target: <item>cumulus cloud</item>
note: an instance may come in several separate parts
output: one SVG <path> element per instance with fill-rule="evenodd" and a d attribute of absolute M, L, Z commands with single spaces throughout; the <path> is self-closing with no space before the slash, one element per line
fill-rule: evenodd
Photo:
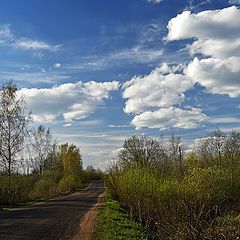
<path fill-rule="evenodd" d="M 111 82 L 103 82 L 103 83 L 91 81 L 91 82 L 84 83 L 80 81 L 76 83 L 68 83 L 57 86 L 51 88 L 47 88 L 37 89 L 38 88 L 27 89 L 25 88 L 20 90 L 19 94 L 24 95 L 28 104 L 28 108 L 33 112 L 33 120 L 40 122 L 52 122 L 59 118 L 63 118 L 66 123 L 72 122 L 74 120 L 82 119 L 87 117 L 92 113 L 96 111 L 97 107 L 104 104 L 104 99 L 108 98 L 111 91 L 118 89 L 119 83 L 115 81 Z"/>
<path fill-rule="evenodd" d="M 184 93 L 194 85 L 194 82 L 183 72 L 186 66 L 182 65 L 170 66 L 165 63 L 154 70 L 148 75 L 141 77 L 135 77 L 123 85 L 124 91 L 122 96 L 126 99 L 126 105 L 124 111 L 127 113 L 131 113 L 136 114 L 131 123 L 136 129 L 145 128 L 155 128 L 159 129 L 178 128 L 182 128 L 186 129 L 199 127 L 203 121 L 207 119 L 207 116 L 201 112 L 201 109 L 195 108 L 191 108 L 187 110 L 181 109 L 173 106 L 181 103 L 185 97 Z"/>
<path fill-rule="evenodd" d="M 169 21 L 168 26 L 168 33 L 165 39 L 167 41 L 174 41 L 188 39 L 193 42 L 187 45 L 190 55 L 200 54 L 200 56 L 194 58 L 192 61 L 185 65 L 170 66 L 165 63 L 152 71 L 149 75 L 134 77 L 123 85 L 124 90 L 123 95 L 126 101 L 124 112 L 136 114 L 131 123 L 137 128 L 142 128 L 146 127 L 164 129 L 173 127 L 176 128 L 195 128 L 201 125 L 201 123 L 207 120 L 207 116 L 199 108 L 191 108 L 187 110 L 175 107 L 184 101 L 185 92 L 191 88 L 195 83 L 199 83 L 207 89 L 209 93 L 227 94 L 231 97 L 240 97 L 239 85 L 240 67 L 240 9 L 234 6 L 228 8 L 217 10 L 205 11 L 195 14 L 189 11 L 185 11 Z"/>
<path fill-rule="evenodd" d="M 230 39 L 232 40 L 227 39 L 223 39 L 219 40 L 214 39 L 198 40 L 193 42 L 193 44 L 189 45 L 188 48 L 190 51 L 191 55 L 193 55 L 199 53 L 208 56 L 213 56 L 217 58 L 223 59 L 232 56 L 240 56 L 240 38 L 235 38 L 237 39 Z M 231 41 L 231 44 L 229 44 L 229 41 Z"/>
<path fill-rule="evenodd" d="M 205 11 L 201 12 L 197 14 L 194 14 L 189 11 L 185 11 L 169 21 L 168 26 L 168 34 L 165 40 L 169 41 L 187 39 L 193 38 L 194 40 L 192 45 L 189 45 L 189 49 L 192 54 L 197 53 L 202 53 L 202 54 L 214 57 L 228 57 L 234 55 L 240 56 L 240 50 L 239 52 L 240 42 L 240 26 L 239 22 L 240 18 L 240 10 L 236 6 L 232 6 L 227 8 L 219 10 Z"/>
<path fill-rule="evenodd" d="M 169 31 L 166 40 L 169 41 L 185 39 L 193 39 L 193 42 L 187 46 L 191 54 L 201 54 L 202 58 L 196 58 L 191 62 L 189 64 L 185 70 L 185 74 L 193 81 L 202 84 L 211 93 L 227 94 L 231 97 L 236 97 L 240 96 L 239 86 L 240 64 L 240 9 L 235 6 L 230 7 L 219 10 L 204 11 L 197 14 L 194 14 L 189 11 L 185 11 L 169 21 L 168 26 Z"/>
<path fill-rule="evenodd" d="M 140 114 L 134 117 L 131 123 L 133 125 L 138 129 L 143 128 L 157 128 L 162 130 L 172 128 L 176 128 L 191 129 L 199 127 L 201 123 L 202 122 L 207 119 L 207 116 L 200 111 L 202 110 L 197 108 L 193 108 L 190 110 L 185 110 L 178 108 L 172 107 L 168 107 L 170 108 L 162 108 L 158 110 L 154 111 L 147 111 Z"/>
<path fill-rule="evenodd" d="M 214 10 L 204 11 L 197 14 L 194 14 L 189 11 L 185 11 L 170 20 L 167 27 L 169 32 L 166 39 L 171 41 L 174 40 L 178 40 L 190 38 L 195 38 L 206 39 L 211 38 L 222 39 L 235 37 L 239 35 L 240 26 L 238 21 L 240 16 L 240 10 L 235 6 L 230 7 L 219 10 Z"/>
<path fill-rule="evenodd" d="M 201 59 L 195 58 L 188 66 L 185 71 L 188 77 L 194 81 L 199 83 L 207 89 L 210 93 L 227 94 L 231 97 L 239 97 L 240 95 L 239 81 L 240 71 L 240 58 L 236 57 L 231 57 L 224 60 L 213 58 Z"/>
<path fill-rule="evenodd" d="M 192 81 L 184 75 L 176 72 L 181 68 L 181 65 L 171 67 L 166 64 L 164 64 L 159 67 L 155 69 L 148 75 L 141 77 L 135 77 L 130 80 L 123 85 L 124 90 L 123 94 L 123 98 L 127 99 L 126 104 L 124 111 L 127 113 L 139 113 L 148 110 L 149 108 L 164 107 L 168 107 L 172 105 L 179 104 L 184 98 L 184 92 L 193 86 Z"/>

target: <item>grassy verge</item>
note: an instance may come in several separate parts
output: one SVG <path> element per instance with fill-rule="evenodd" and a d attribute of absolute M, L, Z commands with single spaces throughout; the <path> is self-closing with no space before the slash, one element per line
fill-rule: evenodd
<path fill-rule="evenodd" d="M 93 240 L 116 240 L 120 239 L 129 240 L 148 240 L 147 235 L 144 231 L 143 227 L 139 224 L 130 219 L 125 210 L 121 208 L 120 203 L 116 201 L 111 198 L 110 194 L 107 193 L 105 199 L 103 207 L 100 210 L 97 219 L 97 223 L 93 238 Z"/>

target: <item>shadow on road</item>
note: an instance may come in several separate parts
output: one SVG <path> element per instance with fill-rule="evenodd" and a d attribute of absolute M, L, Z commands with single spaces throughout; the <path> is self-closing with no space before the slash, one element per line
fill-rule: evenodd
<path fill-rule="evenodd" d="M 43 239 L 49 240 L 66 239 L 71 239 L 78 230 L 82 218 L 89 209 L 97 203 L 99 197 L 105 190 L 103 181 L 93 181 L 89 184 L 88 188 L 80 192 L 54 200 L 40 204 L 25 208 L 13 210 L 9 212 L 0 212 L 0 240 L 10 240 L 21 239 L 26 240 L 30 239 L 34 240 Z"/>

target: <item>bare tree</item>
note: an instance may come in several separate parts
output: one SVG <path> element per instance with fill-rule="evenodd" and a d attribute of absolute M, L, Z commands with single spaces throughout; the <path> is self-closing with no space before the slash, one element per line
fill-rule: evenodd
<path fill-rule="evenodd" d="M 217 163 L 217 167 L 220 168 L 222 167 L 222 162 L 224 154 L 224 145 L 225 147 L 226 134 L 219 129 L 217 128 L 218 129 L 214 130 L 210 136 L 211 136 L 211 144 L 213 148 L 214 152 L 215 157 L 216 156 Z"/>
<path fill-rule="evenodd" d="M 122 167 L 127 167 L 135 165 L 146 165 L 152 167 L 156 169 L 159 169 L 160 165 L 162 168 L 165 162 L 166 165 L 165 159 L 166 161 L 166 156 L 165 151 L 163 145 L 163 141 L 144 136 L 133 136 L 125 140 L 125 141 L 122 148 L 117 157 L 119 162 Z"/>
<path fill-rule="evenodd" d="M 223 160 L 225 153 L 226 147 L 225 143 L 227 138 L 225 133 L 218 129 L 216 129 L 208 136 L 200 139 L 196 144 L 196 151 L 200 158 L 203 164 L 204 165 L 208 167 L 215 167 L 219 168 L 223 167 Z"/>
<path fill-rule="evenodd" d="M 23 97 L 19 96 L 17 87 L 13 83 L 8 83 L 3 85 L 0 91 L 0 160 L 1 168 L 8 176 L 8 186 L 10 191 L 11 183 L 11 174 L 13 173 L 16 162 L 20 159 L 17 155 L 23 150 L 24 146 L 24 141 L 27 134 L 27 127 L 30 120 L 30 113 L 26 114 L 25 102 Z"/>
<path fill-rule="evenodd" d="M 176 137 L 173 133 L 171 137 L 169 140 L 168 153 L 169 151 L 169 157 L 173 162 L 174 167 L 174 171 L 177 173 L 180 172 L 180 176 L 183 176 L 183 161 L 185 148 L 186 148 L 182 142 L 181 137 Z"/>
<path fill-rule="evenodd" d="M 49 169 L 51 169 L 51 162 L 52 158 L 51 154 L 53 153 L 55 144 L 54 143 L 52 137 L 49 127 L 46 131 L 44 127 L 45 126 L 40 125 L 37 129 L 32 131 L 33 140 L 32 144 L 34 153 L 33 162 L 33 168 L 37 173 L 42 174 L 44 170 Z"/>
<path fill-rule="evenodd" d="M 240 157 L 240 132 L 234 131 L 232 131 L 227 138 L 225 142 L 225 156 L 226 156 L 228 161 L 227 162 L 228 166 L 226 167 L 229 167 L 231 176 L 231 188 L 233 192 L 234 182 L 234 170 L 236 169 L 237 163 Z"/>

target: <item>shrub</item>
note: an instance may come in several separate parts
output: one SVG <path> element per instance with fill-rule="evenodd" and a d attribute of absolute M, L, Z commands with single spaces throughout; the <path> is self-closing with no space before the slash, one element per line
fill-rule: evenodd
<path fill-rule="evenodd" d="M 9 186 L 9 180 L 7 176 L 0 176 L 0 203 L 3 204 L 8 204 L 26 201 L 29 199 L 29 194 L 32 189 L 35 180 L 34 177 L 30 176 L 20 175 L 13 175 L 10 180 L 11 182 L 10 189 Z"/>
<path fill-rule="evenodd" d="M 43 198 L 53 196 L 57 194 L 58 192 L 57 185 L 52 178 L 42 178 L 38 181 L 37 181 L 31 194 L 31 197 L 34 198 Z"/>
<path fill-rule="evenodd" d="M 59 188 L 60 193 L 64 194 L 73 192 L 79 185 L 79 181 L 77 181 L 77 180 L 74 176 L 68 175 L 70 176 L 66 176 L 61 179 L 58 185 L 58 190 Z"/>

